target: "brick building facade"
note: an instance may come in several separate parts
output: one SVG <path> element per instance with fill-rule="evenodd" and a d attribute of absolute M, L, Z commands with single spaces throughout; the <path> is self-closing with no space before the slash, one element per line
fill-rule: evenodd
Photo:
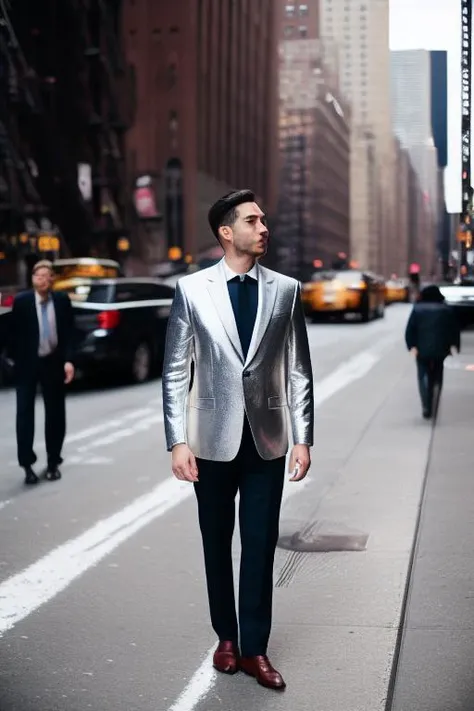
<path fill-rule="evenodd" d="M 175 3 L 164 0 L 123 0 L 123 41 L 127 60 L 133 67 L 136 79 L 137 111 L 133 125 L 127 135 L 127 154 L 131 185 L 150 185 L 157 208 L 153 218 L 137 216 L 135 228 L 152 261 L 165 258 L 169 248 L 175 247 L 195 258 L 216 244 L 207 224 L 207 209 L 217 197 L 234 187 L 250 187 L 257 193 L 266 211 L 271 214 L 275 210 L 276 110 L 276 63 L 277 55 L 274 0 L 184 0 Z"/>

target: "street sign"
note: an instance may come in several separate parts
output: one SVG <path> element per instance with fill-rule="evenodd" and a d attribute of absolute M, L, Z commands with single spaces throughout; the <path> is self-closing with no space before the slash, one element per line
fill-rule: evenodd
<path fill-rule="evenodd" d="M 60 242 L 59 238 L 53 235 L 46 234 L 42 235 L 38 238 L 38 250 L 41 252 L 55 252 L 59 251 L 60 247 Z"/>

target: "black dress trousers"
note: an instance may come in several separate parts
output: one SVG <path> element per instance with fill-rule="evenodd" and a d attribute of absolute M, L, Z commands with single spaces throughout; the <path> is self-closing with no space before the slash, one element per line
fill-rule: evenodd
<path fill-rule="evenodd" d="M 35 425 L 35 401 L 38 382 L 40 384 L 45 408 L 45 440 L 47 455 L 48 468 L 55 469 L 62 461 L 61 453 L 65 436 L 66 426 L 64 368 L 62 361 L 54 352 L 54 354 L 34 360 L 29 369 L 25 369 L 18 374 L 16 388 L 17 405 L 16 428 L 19 466 L 24 468 L 33 465 L 37 459 L 33 448 Z"/>
<path fill-rule="evenodd" d="M 285 457 L 268 461 L 261 458 L 257 451 L 246 419 L 240 451 L 232 462 L 220 462 L 198 459 L 199 481 L 194 485 L 197 497 L 199 521 L 203 542 L 207 585 L 212 626 L 220 640 L 239 641 L 239 626 L 241 651 L 245 657 L 266 654 L 271 627 L 272 611 L 274 556 L 279 533 L 279 521 L 285 470 Z M 239 624 L 236 616 L 232 556 L 232 540 L 235 522 L 235 498 L 238 491 L 240 495 L 239 514 L 241 553 L 239 588 Z"/>

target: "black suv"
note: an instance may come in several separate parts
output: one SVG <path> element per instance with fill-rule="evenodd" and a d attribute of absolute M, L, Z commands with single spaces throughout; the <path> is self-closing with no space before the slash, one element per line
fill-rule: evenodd
<path fill-rule="evenodd" d="M 80 374 L 88 374 L 102 370 L 126 375 L 137 383 L 144 382 L 161 370 L 168 319 L 175 291 L 173 287 L 151 278 L 126 278 L 86 279 L 76 278 L 58 288 L 68 294 L 74 308 L 75 326 L 74 362 Z"/>

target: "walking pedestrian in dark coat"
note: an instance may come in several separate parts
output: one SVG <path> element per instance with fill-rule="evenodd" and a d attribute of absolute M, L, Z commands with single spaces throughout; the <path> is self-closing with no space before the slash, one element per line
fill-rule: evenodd
<path fill-rule="evenodd" d="M 428 419 L 432 417 L 435 400 L 435 393 L 440 394 L 443 382 L 443 373 L 444 361 L 449 355 L 453 355 L 460 350 L 460 328 L 456 317 L 451 308 L 445 304 L 443 296 L 436 285 L 429 285 L 421 291 L 420 298 L 413 308 L 407 324 L 405 336 L 407 348 L 416 357 L 419 389 L 424 417 Z"/>

